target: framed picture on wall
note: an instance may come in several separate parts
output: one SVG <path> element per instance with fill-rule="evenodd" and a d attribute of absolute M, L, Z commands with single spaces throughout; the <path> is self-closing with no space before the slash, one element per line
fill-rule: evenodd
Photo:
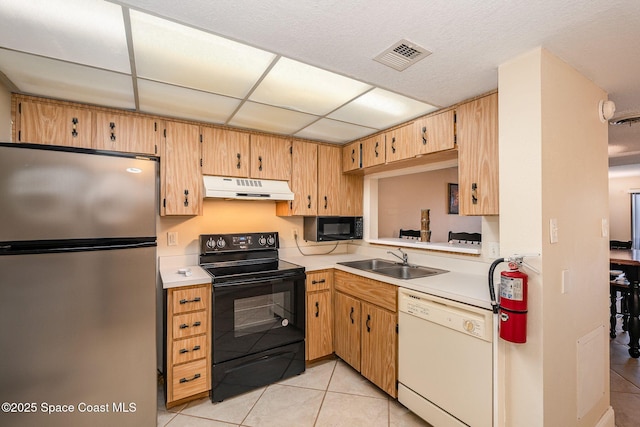
<path fill-rule="evenodd" d="M 448 183 L 448 214 L 459 214 L 459 201 L 458 188 L 458 184 L 452 183 Z"/>

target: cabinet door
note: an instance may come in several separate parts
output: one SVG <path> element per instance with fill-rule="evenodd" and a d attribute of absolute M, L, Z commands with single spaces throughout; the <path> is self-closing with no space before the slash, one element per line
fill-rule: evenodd
<path fill-rule="evenodd" d="M 333 353 L 333 336 L 332 329 L 333 325 L 331 301 L 331 292 L 327 290 L 308 294 L 307 297 L 307 333 L 306 338 L 307 346 L 307 360 L 313 360 Z"/>
<path fill-rule="evenodd" d="M 410 158 L 415 156 L 417 152 L 417 140 L 412 123 L 408 124 L 385 133 L 386 155 L 386 163 Z"/>
<path fill-rule="evenodd" d="M 322 145 L 318 145 L 318 180 L 317 184 L 318 192 L 318 206 L 317 215 L 340 215 L 340 207 L 341 199 L 340 194 L 342 169 L 341 171 L 342 147 L 337 147 Z"/>
<path fill-rule="evenodd" d="M 94 140 L 94 148 L 101 150 L 107 150 L 154 155 L 158 155 L 158 146 L 162 130 L 159 125 L 158 121 L 152 118 L 120 114 L 98 111 L 95 115 L 96 130 Z"/>
<path fill-rule="evenodd" d="M 383 133 L 378 135 L 364 140 L 362 146 L 362 167 L 365 168 L 385 163 L 385 137 Z"/>
<path fill-rule="evenodd" d="M 18 141 L 22 142 L 51 145 L 56 145 L 85 148 L 92 148 L 91 135 L 92 114 L 90 110 L 60 104 L 22 100 L 18 106 L 18 112 L 20 116 L 20 121 L 18 133 Z"/>
<path fill-rule="evenodd" d="M 414 122 L 414 127 L 416 131 L 417 151 L 418 154 L 424 154 L 451 149 L 455 148 L 455 131 L 454 127 L 455 115 L 454 109 L 449 111 L 419 119 Z"/>
<path fill-rule="evenodd" d="M 317 202 L 318 198 L 317 191 L 318 146 L 316 144 L 299 141 L 293 141 L 292 148 L 292 153 L 291 185 L 294 195 L 294 199 L 292 203 L 292 215 L 317 215 Z"/>
<path fill-rule="evenodd" d="M 342 152 L 342 168 L 343 172 L 347 172 L 360 169 L 361 167 L 361 145 L 360 141 L 356 141 L 347 145 L 343 147 Z"/>
<path fill-rule="evenodd" d="M 396 385 L 397 336 L 396 329 L 397 321 L 396 314 L 362 301 L 362 349 L 361 374 L 393 397 L 397 396 Z"/>
<path fill-rule="evenodd" d="M 212 175 L 236 177 L 249 177 L 249 151 L 250 137 L 248 133 L 210 127 L 202 127 L 202 173 L 206 175 Z"/>
<path fill-rule="evenodd" d="M 497 93 L 460 105 L 457 112 L 459 187 L 459 201 L 460 215 L 499 215 L 498 184 L 498 100 Z"/>
<path fill-rule="evenodd" d="M 360 311 L 360 301 L 341 293 L 337 292 L 334 295 L 334 314 L 335 318 L 334 331 L 334 348 L 335 354 L 358 371 L 360 371 L 360 326 L 361 322 Z"/>
<path fill-rule="evenodd" d="M 291 141 L 285 138 L 273 136 L 259 135 L 251 135 L 250 139 L 251 155 L 250 177 L 260 179 L 291 180 L 291 166 L 292 162 L 291 147 Z"/>
<path fill-rule="evenodd" d="M 363 186 L 364 178 L 365 177 L 351 174 L 343 174 L 341 178 L 340 201 L 340 215 L 349 216 L 361 216 L 363 213 Z"/>
<path fill-rule="evenodd" d="M 200 215 L 202 204 L 202 176 L 200 166 L 200 153 L 199 130 L 198 126 L 184 123 L 167 121 L 166 124 L 164 146 L 162 154 L 162 183 L 163 205 L 161 211 L 162 215 Z"/>

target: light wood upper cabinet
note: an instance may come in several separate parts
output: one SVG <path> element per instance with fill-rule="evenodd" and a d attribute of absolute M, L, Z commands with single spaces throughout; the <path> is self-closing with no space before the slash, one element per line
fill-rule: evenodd
<path fill-rule="evenodd" d="M 256 135 L 251 135 L 250 141 L 251 153 L 251 158 L 250 177 L 260 179 L 291 180 L 292 155 L 291 150 L 292 143 L 290 139 L 276 136 Z"/>
<path fill-rule="evenodd" d="M 414 127 L 416 134 L 415 140 L 416 142 L 417 154 L 424 154 L 446 150 L 455 148 L 455 110 L 449 110 L 442 113 L 428 116 L 414 121 Z"/>
<path fill-rule="evenodd" d="M 363 216 L 363 201 L 364 181 L 364 177 L 360 175 L 343 174 L 341 177 L 340 186 L 340 215 L 349 216 Z"/>
<path fill-rule="evenodd" d="M 416 135 L 414 129 L 413 122 L 384 133 L 385 137 L 386 151 L 386 162 L 388 163 L 413 157 L 417 154 L 416 143 Z"/>
<path fill-rule="evenodd" d="M 92 148 L 92 114 L 91 110 L 61 103 L 42 101 L 42 102 L 29 99 L 18 99 L 17 114 L 18 118 L 17 129 L 17 141 L 29 143 L 86 148 Z"/>
<path fill-rule="evenodd" d="M 337 146 L 318 145 L 318 180 L 317 184 L 318 192 L 318 205 L 317 214 L 326 216 L 341 215 L 341 182 L 342 174 L 341 170 L 342 148 Z"/>
<path fill-rule="evenodd" d="M 211 175 L 235 177 L 249 177 L 250 155 L 250 134 L 245 132 L 241 132 L 225 129 L 204 126 L 201 128 L 202 136 L 202 173 L 206 175 Z"/>
<path fill-rule="evenodd" d="M 159 145 L 161 141 L 162 130 L 154 118 L 97 111 L 95 114 L 95 127 L 94 148 L 101 150 L 110 150 L 114 151 L 155 155 L 159 155 Z"/>
<path fill-rule="evenodd" d="M 368 138 L 362 141 L 362 167 L 365 168 L 385 163 L 386 158 L 385 139 L 385 134 L 379 134 L 375 136 Z"/>
<path fill-rule="evenodd" d="M 202 208 L 202 189 L 203 185 L 200 164 L 200 144 L 199 139 L 200 131 L 199 126 L 180 122 L 166 121 L 165 126 L 165 137 L 163 143 L 161 168 L 162 198 L 161 215 L 200 215 Z"/>
<path fill-rule="evenodd" d="M 361 167 L 361 145 L 360 141 L 355 141 L 343 147 L 342 152 L 342 172 L 348 172 L 360 169 Z"/>
<path fill-rule="evenodd" d="M 461 215 L 499 215 L 498 182 L 498 94 L 492 94 L 461 105 L 457 108 L 457 133 L 459 173 L 459 203 Z"/>
<path fill-rule="evenodd" d="M 318 198 L 317 191 L 318 159 L 318 148 L 317 144 L 303 142 L 301 141 L 293 141 L 292 146 L 292 157 L 291 186 L 294 193 L 294 199 L 291 204 L 292 208 L 292 215 L 317 215 L 317 202 Z"/>

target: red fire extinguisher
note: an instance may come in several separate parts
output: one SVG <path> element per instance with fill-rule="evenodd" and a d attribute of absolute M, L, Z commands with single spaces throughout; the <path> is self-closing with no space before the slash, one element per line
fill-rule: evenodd
<path fill-rule="evenodd" d="M 518 268 L 522 265 L 522 257 L 515 256 L 506 260 L 509 264 L 509 270 L 500 272 L 499 303 L 495 303 L 495 297 L 493 289 L 493 270 L 498 263 L 506 261 L 504 259 L 496 260 L 492 265 L 490 272 L 490 289 L 495 313 L 499 313 L 499 332 L 500 338 L 513 343 L 526 343 L 527 316 L 528 294 L 528 276 Z"/>

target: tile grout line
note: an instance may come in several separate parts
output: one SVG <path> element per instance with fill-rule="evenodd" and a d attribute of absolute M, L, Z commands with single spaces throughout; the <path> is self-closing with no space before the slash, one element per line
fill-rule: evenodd
<path fill-rule="evenodd" d="M 313 425 L 313 427 L 315 427 L 318 421 L 319 416 L 325 401 L 328 391 L 328 389 L 330 385 L 334 375 L 338 364 L 337 359 L 333 361 L 334 365 L 328 382 L 327 383 L 325 390 L 324 389 L 322 400 L 315 418 Z"/>

